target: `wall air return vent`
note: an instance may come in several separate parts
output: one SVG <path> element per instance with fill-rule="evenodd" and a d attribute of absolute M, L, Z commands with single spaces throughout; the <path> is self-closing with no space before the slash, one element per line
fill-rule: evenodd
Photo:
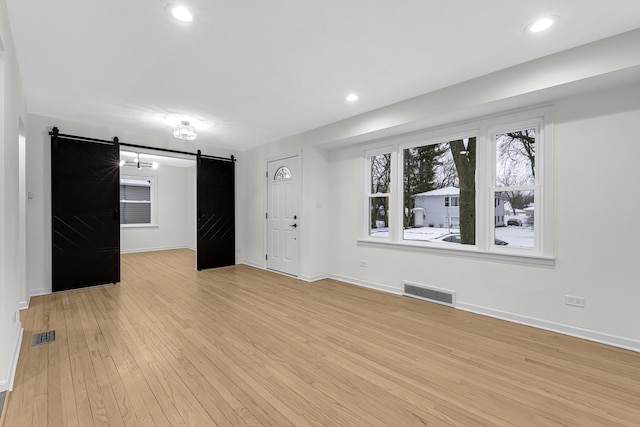
<path fill-rule="evenodd" d="M 431 287 L 427 287 L 422 285 L 410 282 L 404 281 L 404 287 L 403 294 L 406 296 L 412 297 L 453 307 L 455 304 L 455 291 Z"/>

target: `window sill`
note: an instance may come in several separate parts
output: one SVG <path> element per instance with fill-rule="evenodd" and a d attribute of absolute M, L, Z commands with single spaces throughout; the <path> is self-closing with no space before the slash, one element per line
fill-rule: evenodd
<path fill-rule="evenodd" d="M 156 224 L 120 224 L 120 227 L 123 228 L 129 229 L 132 228 L 156 228 L 160 227 Z"/>
<path fill-rule="evenodd" d="M 521 250 L 515 249 L 519 253 L 508 253 L 504 251 L 489 251 L 472 248 L 445 247 L 437 244 L 428 245 L 416 243 L 404 242 L 393 242 L 385 240 L 370 239 L 357 239 L 358 245 L 366 246 L 379 247 L 409 251 L 429 253 L 447 256 L 452 256 L 473 259 L 480 259 L 493 261 L 514 263 L 519 264 L 545 266 L 555 266 L 556 258 L 552 256 L 547 256 L 535 254 L 523 254 Z"/>

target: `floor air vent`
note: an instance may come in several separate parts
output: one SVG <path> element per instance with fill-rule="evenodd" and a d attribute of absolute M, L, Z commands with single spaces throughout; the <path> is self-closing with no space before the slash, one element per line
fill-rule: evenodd
<path fill-rule="evenodd" d="M 421 299 L 431 302 L 433 302 L 450 306 L 454 306 L 455 300 L 455 291 L 428 287 L 408 282 L 404 282 L 404 295 Z"/>
<path fill-rule="evenodd" d="M 55 330 L 51 330 L 51 331 L 35 334 L 33 335 L 32 342 L 32 346 L 35 346 L 48 343 L 55 341 Z"/>

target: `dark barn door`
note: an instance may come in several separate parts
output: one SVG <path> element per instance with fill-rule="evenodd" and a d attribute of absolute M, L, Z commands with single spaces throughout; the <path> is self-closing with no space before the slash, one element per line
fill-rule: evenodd
<path fill-rule="evenodd" d="M 119 150 L 117 144 L 97 143 L 65 138 L 53 135 L 51 142 L 52 188 L 52 280 L 52 291 L 59 291 L 109 283 L 116 283 L 120 281 L 120 236 L 119 213 Z"/>
<path fill-rule="evenodd" d="M 233 265 L 235 264 L 235 229 L 234 188 L 234 161 L 211 159 L 198 155 L 197 160 L 197 270 Z"/>

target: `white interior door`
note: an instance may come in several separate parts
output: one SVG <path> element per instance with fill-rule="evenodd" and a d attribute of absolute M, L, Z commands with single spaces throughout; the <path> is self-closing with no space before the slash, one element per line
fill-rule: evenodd
<path fill-rule="evenodd" d="M 299 239 L 300 221 L 298 193 L 300 178 L 299 156 L 287 158 L 268 162 L 267 183 L 267 268 L 291 275 L 298 276 L 299 272 Z"/>

